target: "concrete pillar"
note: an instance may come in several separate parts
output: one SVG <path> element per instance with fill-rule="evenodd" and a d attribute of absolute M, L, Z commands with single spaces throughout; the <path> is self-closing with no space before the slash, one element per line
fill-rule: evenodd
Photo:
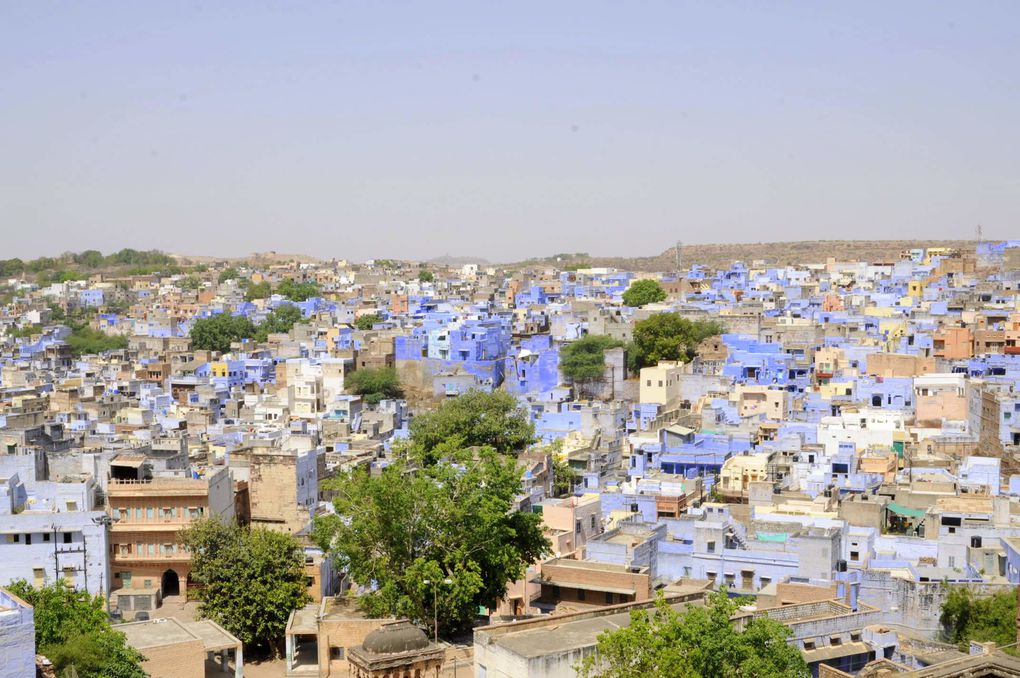
<path fill-rule="evenodd" d="M 294 666 L 294 635 L 286 635 L 286 663 L 288 672 L 292 671 Z"/>
<path fill-rule="evenodd" d="M 235 678 L 243 678 L 243 650 L 241 645 L 238 645 L 235 651 Z"/>

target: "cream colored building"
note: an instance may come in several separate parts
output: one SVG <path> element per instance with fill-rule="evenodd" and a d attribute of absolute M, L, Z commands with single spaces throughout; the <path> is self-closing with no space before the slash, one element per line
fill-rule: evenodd
<path fill-rule="evenodd" d="M 742 497 L 747 496 L 750 482 L 768 481 L 769 454 L 764 453 L 734 456 L 724 462 L 721 469 L 718 490 L 721 495 L 729 497 Z"/>
<path fill-rule="evenodd" d="M 676 361 L 660 361 L 656 366 L 641 368 L 640 373 L 640 384 L 639 397 L 641 403 L 652 403 L 664 405 L 678 398 L 680 394 L 681 376 L 683 372 L 683 364 Z"/>

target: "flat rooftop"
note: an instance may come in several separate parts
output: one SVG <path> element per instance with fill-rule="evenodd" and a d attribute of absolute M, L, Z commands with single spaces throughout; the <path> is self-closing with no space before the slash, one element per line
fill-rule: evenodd
<path fill-rule="evenodd" d="M 212 651 L 240 647 L 241 641 L 210 620 L 184 622 L 171 618 L 160 618 L 146 621 L 118 624 L 113 628 L 125 634 L 128 644 L 139 650 L 166 646 L 200 640 L 207 651 Z"/>
<path fill-rule="evenodd" d="M 620 611 L 607 614 L 596 614 L 582 613 L 571 620 L 572 615 L 564 616 L 560 622 L 554 617 L 548 619 L 550 623 L 532 627 L 525 623 L 519 632 L 510 627 L 492 639 L 493 643 L 519 656 L 529 659 L 554 654 L 565 654 L 575 650 L 591 647 L 596 644 L 598 635 L 607 630 L 615 630 L 629 625 L 632 606 L 620 606 Z M 671 606 L 679 611 L 692 604 L 702 604 L 702 599 L 697 601 L 676 603 Z M 655 607 L 649 607 L 648 612 L 652 611 Z"/>

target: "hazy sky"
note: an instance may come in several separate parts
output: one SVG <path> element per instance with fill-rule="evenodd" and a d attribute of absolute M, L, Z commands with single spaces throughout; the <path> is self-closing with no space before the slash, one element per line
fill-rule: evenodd
<path fill-rule="evenodd" d="M 592 2 L 237 2 L 5 2 L 0 3 L 0 259 L 86 249 L 155 248 L 178 253 L 235 255 L 268 250 L 361 260 L 373 257 L 427 258 L 447 253 L 501 260 L 566 251 L 629 255 L 659 253 L 679 238 L 692 243 L 834 238 L 972 238 L 978 222 L 988 237 L 1020 237 L 1020 2 Z"/>

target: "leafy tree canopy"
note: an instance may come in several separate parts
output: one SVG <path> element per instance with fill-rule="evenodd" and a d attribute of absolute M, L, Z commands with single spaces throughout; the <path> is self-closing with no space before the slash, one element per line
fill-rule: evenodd
<path fill-rule="evenodd" d="M 438 616 L 440 636 L 469 629 L 480 606 L 494 607 L 505 594 L 509 582 L 522 578 L 528 565 L 549 551 L 538 514 L 512 511 L 523 473 L 514 459 L 485 446 L 465 454 L 454 454 L 461 462 L 441 461 L 421 466 L 413 458 L 399 457 L 375 477 L 362 468 L 334 481 L 336 515 L 316 518 L 313 536 L 317 543 L 336 557 L 338 564 L 360 585 L 373 588 L 358 600 L 369 614 L 404 616 L 418 623 L 430 625 L 434 614 Z"/>
<path fill-rule="evenodd" d="M 374 405 L 385 398 L 397 398 L 402 397 L 403 393 L 396 370 L 388 367 L 366 368 L 358 369 L 346 377 L 346 387 L 355 393 L 363 396 L 366 403 Z"/>
<path fill-rule="evenodd" d="M 653 315 L 635 324 L 632 343 L 629 353 L 630 368 L 636 372 L 642 367 L 655 365 L 661 360 L 672 360 L 687 362 L 694 358 L 698 345 L 706 338 L 720 334 L 723 330 L 723 326 L 715 321 L 690 320 L 675 313 L 663 313 Z"/>
<path fill-rule="evenodd" d="M 676 678 L 690 676 L 702 678 L 736 678 L 740 676 L 754 676 L 758 678 L 807 678 L 810 673 L 798 649 L 785 642 L 791 632 L 779 622 L 762 617 L 750 621 L 739 631 L 730 620 L 740 604 L 721 591 L 710 594 L 707 607 L 690 606 L 678 611 L 659 597 L 653 610 L 632 610 L 630 625 L 599 634 L 595 653 L 586 658 L 577 669 L 581 678 Z"/>
<path fill-rule="evenodd" d="M 309 282 L 296 282 L 289 280 L 284 280 L 278 285 L 277 292 L 286 298 L 295 301 L 304 301 L 319 294 L 319 288 L 315 283 Z"/>
<path fill-rule="evenodd" d="M 431 271 L 425 270 L 419 272 L 418 277 L 419 282 L 426 283 L 434 282 L 435 278 L 434 274 Z"/>
<path fill-rule="evenodd" d="M 622 297 L 624 304 L 631 307 L 641 307 L 650 303 L 654 303 L 666 299 L 667 295 L 661 286 L 657 281 L 649 279 L 642 279 L 633 282 L 623 294 Z"/>
<path fill-rule="evenodd" d="M 235 316 L 228 313 L 220 313 L 213 316 L 196 320 L 191 329 L 190 334 L 194 349 L 217 351 L 223 353 L 229 352 L 232 342 L 255 337 L 256 329 L 252 322 L 244 316 Z"/>
<path fill-rule="evenodd" d="M 272 285 L 267 281 L 263 281 L 258 283 L 253 283 L 247 286 L 245 293 L 245 297 L 246 301 L 253 301 L 267 298 L 272 295 Z"/>
<path fill-rule="evenodd" d="M 226 282 L 230 280 L 240 279 L 242 277 L 240 273 L 237 269 L 233 267 L 229 267 L 221 272 L 218 277 L 218 282 L 221 284 Z"/>
<path fill-rule="evenodd" d="M 78 326 L 73 328 L 72 333 L 66 338 L 66 342 L 70 346 L 72 355 L 78 357 L 85 355 L 97 354 L 109 351 L 127 348 L 128 344 L 127 338 L 123 336 L 113 336 L 87 326 Z"/>
<path fill-rule="evenodd" d="M 949 591 L 943 603 L 940 620 L 945 638 L 950 642 L 957 644 L 964 652 L 971 641 L 986 642 L 995 642 L 1001 646 L 1010 645 L 1016 642 L 1016 633 L 1017 596 L 1015 590 L 1007 590 L 990 596 L 978 597 L 970 587 L 954 586 Z"/>
<path fill-rule="evenodd" d="M 178 286 L 183 290 L 197 290 L 202 286 L 202 282 L 196 275 L 188 275 L 179 281 Z"/>
<path fill-rule="evenodd" d="M 382 316 L 376 313 L 371 313 L 369 314 L 365 314 L 357 317 L 354 324 L 358 329 L 367 331 L 372 329 L 375 324 L 382 321 Z"/>
<path fill-rule="evenodd" d="M 415 416 L 410 425 L 411 441 L 422 458 L 429 460 L 435 459 L 437 450 L 445 443 L 463 447 L 488 446 L 503 454 L 515 455 L 535 440 L 534 427 L 524 407 L 510 394 L 504 391 L 486 392 L 478 390 L 472 390 L 455 398 L 447 400 L 434 410 Z"/>
<path fill-rule="evenodd" d="M 106 615 L 102 595 L 92 596 L 71 587 L 61 580 L 40 588 L 34 588 L 24 580 L 16 580 L 5 588 L 34 607 L 35 637 L 38 652 L 51 660 L 59 675 L 73 666 L 80 678 L 145 678 L 146 674 L 140 666 L 145 657 L 126 644 L 124 636 L 112 628 Z"/>
<path fill-rule="evenodd" d="M 260 649 L 276 649 L 283 636 L 290 613 L 308 602 L 304 571 L 304 558 L 300 545 L 292 535 L 259 527 L 251 528 L 212 519 L 196 521 L 180 533 L 179 538 L 191 554 L 191 576 L 197 585 L 201 615 L 215 621 L 240 639 L 245 645 Z"/>
<path fill-rule="evenodd" d="M 601 379 L 605 371 L 605 362 L 604 353 L 606 349 L 620 346 L 624 343 L 604 335 L 587 335 L 580 339 L 564 345 L 560 351 L 560 368 L 564 376 L 573 381 L 581 381 Z"/>
<path fill-rule="evenodd" d="M 267 340 L 269 334 L 289 332 L 295 325 L 304 320 L 301 310 L 293 304 L 282 304 L 266 315 L 264 321 L 257 326 L 254 337 L 258 341 L 263 342 Z"/>

